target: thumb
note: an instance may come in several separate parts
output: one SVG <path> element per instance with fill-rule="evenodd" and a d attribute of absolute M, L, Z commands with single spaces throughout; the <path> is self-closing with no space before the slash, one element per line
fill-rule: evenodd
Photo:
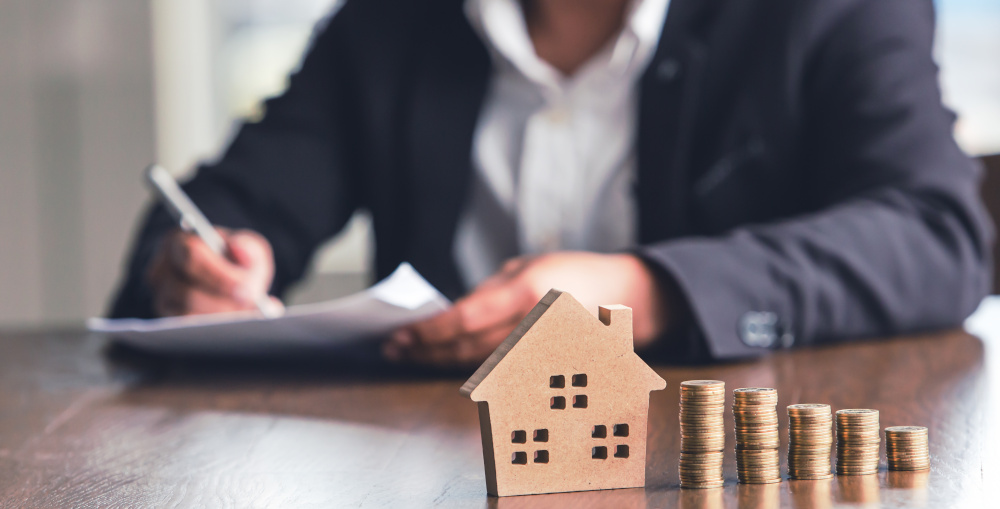
<path fill-rule="evenodd" d="M 273 254 L 270 245 L 265 238 L 258 233 L 242 229 L 227 236 L 227 246 L 230 256 L 235 264 L 246 270 L 246 278 L 241 287 L 240 291 L 247 297 L 252 298 L 265 294 L 270 286 L 274 270 Z"/>
<path fill-rule="evenodd" d="M 261 265 L 266 265 L 271 255 L 271 249 L 265 238 L 256 233 L 248 231 L 237 231 L 226 236 L 227 246 L 230 256 L 233 262 L 247 270 L 251 270 Z"/>

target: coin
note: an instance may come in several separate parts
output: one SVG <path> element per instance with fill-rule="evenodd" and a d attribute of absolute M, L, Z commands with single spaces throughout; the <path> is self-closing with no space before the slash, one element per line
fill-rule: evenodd
<path fill-rule="evenodd" d="M 827 479 L 831 477 L 831 455 L 833 443 L 833 419 L 830 406 L 826 404 L 812 403 L 789 405 L 786 409 L 789 420 L 789 432 L 788 467 L 789 475 L 792 479 L 805 480 Z"/>
<path fill-rule="evenodd" d="M 737 474 L 740 483 L 772 483 L 781 481 L 778 451 L 780 445 L 776 407 L 778 399 L 777 391 L 772 388 L 751 387 L 735 389 L 733 393 L 734 398 L 733 409 L 736 437 Z"/>
<path fill-rule="evenodd" d="M 836 473 L 843 475 L 865 475 L 877 472 L 880 457 L 879 453 L 880 441 L 879 414 L 877 410 L 865 409 L 844 409 L 836 412 L 837 460 Z"/>
<path fill-rule="evenodd" d="M 889 470 L 906 471 L 930 469 L 930 462 L 928 432 L 927 427 L 915 426 L 894 426 L 885 428 L 886 448 L 887 461 Z"/>
<path fill-rule="evenodd" d="M 717 488 L 723 485 L 722 469 L 725 443 L 725 385 L 723 381 L 709 380 L 692 380 L 680 383 L 680 414 L 681 452 L 679 460 L 679 477 L 682 488 Z"/>

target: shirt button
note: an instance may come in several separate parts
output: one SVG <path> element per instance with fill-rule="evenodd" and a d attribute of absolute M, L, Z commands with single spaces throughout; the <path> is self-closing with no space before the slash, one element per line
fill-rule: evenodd
<path fill-rule="evenodd" d="M 657 66 L 656 71 L 656 75 L 659 80 L 665 82 L 671 82 L 680 74 L 680 64 L 675 58 L 669 58 L 660 62 Z"/>
<path fill-rule="evenodd" d="M 779 339 L 778 328 L 778 318 L 776 313 L 770 312 L 764 312 L 752 311 L 744 314 L 740 319 L 738 326 L 739 335 L 744 344 L 748 346 L 760 348 L 769 348 L 775 345 Z"/>

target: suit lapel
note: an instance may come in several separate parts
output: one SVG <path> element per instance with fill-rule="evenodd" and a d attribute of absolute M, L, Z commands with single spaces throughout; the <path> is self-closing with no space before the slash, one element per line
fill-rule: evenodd
<path fill-rule="evenodd" d="M 405 180 L 411 188 L 407 194 L 414 201 L 403 209 L 409 211 L 407 238 L 407 258 L 420 271 L 428 275 L 445 295 L 456 297 L 463 293 L 464 287 L 453 260 L 452 247 L 457 221 L 465 202 L 471 168 L 472 143 L 479 114 L 490 76 L 490 63 L 487 51 L 466 20 L 462 10 L 448 3 L 438 19 L 440 29 L 430 29 L 424 47 L 416 53 L 415 72 L 405 132 L 408 157 L 404 167 Z"/>
<path fill-rule="evenodd" d="M 705 32 L 714 14 L 721 6 L 722 0 L 672 0 L 658 48 L 640 82 L 638 133 L 638 165 L 636 194 L 639 212 L 639 241 L 644 244 L 690 234 L 689 212 L 691 159 L 702 82 L 708 51 Z"/>

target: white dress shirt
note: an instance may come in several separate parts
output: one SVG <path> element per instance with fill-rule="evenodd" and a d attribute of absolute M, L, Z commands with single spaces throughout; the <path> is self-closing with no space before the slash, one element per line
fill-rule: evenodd
<path fill-rule="evenodd" d="M 633 188 L 635 178 L 638 82 L 658 43 L 669 0 L 634 0 L 629 7 L 622 32 L 569 78 L 535 54 L 519 0 L 466 0 L 466 15 L 492 54 L 494 73 L 480 114 L 473 142 L 473 175 L 470 195 L 457 228 L 454 249 L 460 272 L 470 289 L 499 269 L 504 261 L 515 256 L 565 250 L 615 252 L 634 245 L 636 238 L 636 206 Z"/>

